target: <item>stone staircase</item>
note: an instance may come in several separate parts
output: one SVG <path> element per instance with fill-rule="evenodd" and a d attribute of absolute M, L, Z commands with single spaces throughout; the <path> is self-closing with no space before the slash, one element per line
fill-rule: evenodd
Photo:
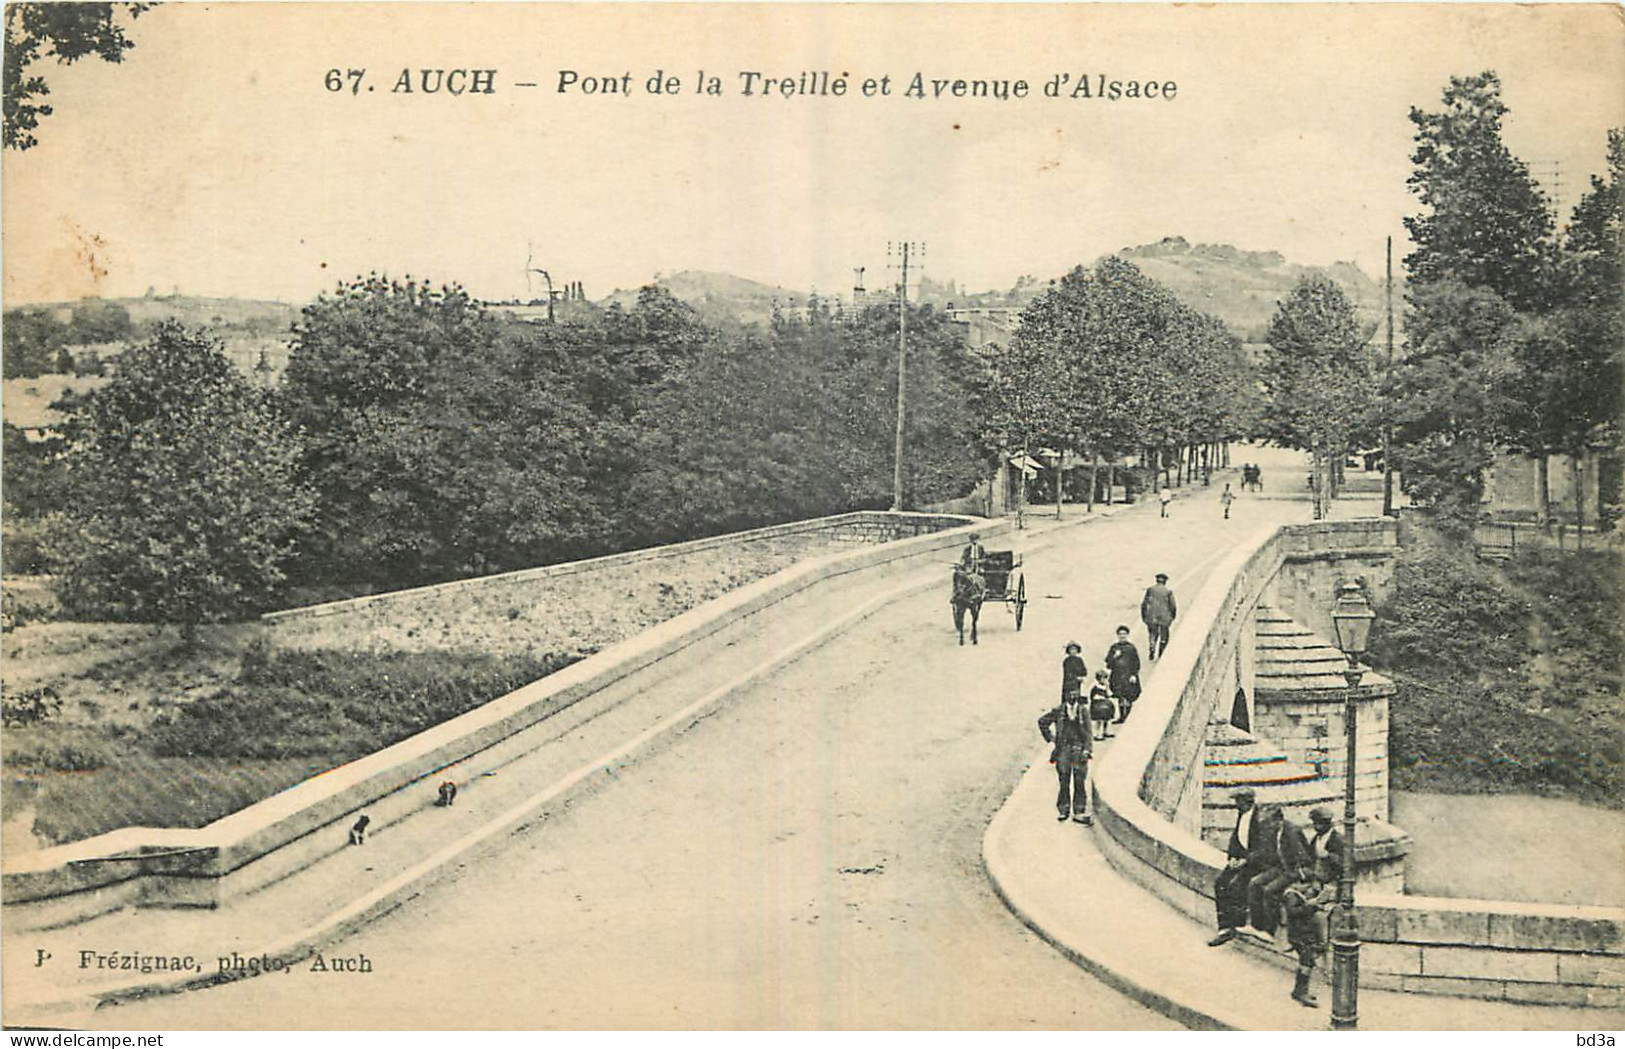
<path fill-rule="evenodd" d="M 1283 749 L 1271 742 L 1219 719 L 1209 724 L 1204 753 L 1202 834 L 1205 841 L 1223 850 L 1235 821 L 1235 810 L 1231 794 L 1243 786 L 1255 791 L 1257 805 L 1280 804 L 1291 821 L 1307 826 L 1309 809 L 1317 805 L 1338 805 L 1342 792 L 1341 783 L 1324 778 L 1315 769 L 1292 760 Z"/>

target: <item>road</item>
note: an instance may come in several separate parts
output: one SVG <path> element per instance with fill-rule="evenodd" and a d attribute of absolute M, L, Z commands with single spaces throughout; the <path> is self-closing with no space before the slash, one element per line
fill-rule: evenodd
<path fill-rule="evenodd" d="M 981 864 L 982 833 L 1027 763 L 1041 757 L 1035 721 L 1057 693 L 1063 644 L 1076 637 L 1093 671 L 1119 622 L 1133 623 L 1143 652 L 1137 600 L 1154 572 L 1167 571 L 1187 603 L 1222 552 L 1263 524 L 1307 517 L 1303 502 L 1242 497 L 1229 521 L 1221 520 L 1216 487 L 1176 503 L 1167 521 L 1148 505 L 1072 528 L 1018 532 L 1032 603 L 1020 634 L 1003 607 L 986 607 L 980 646 L 956 647 L 943 592 L 907 597 L 747 691 L 544 820 L 539 820 L 328 953 L 368 959 L 371 973 L 291 973 L 207 991 L 107 1007 L 95 1024 L 128 1028 L 769 1028 L 1008 1028 L 1167 1029 L 1172 1023 L 1088 976 L 1026 930 L 992 894 Z M 1266 480 L 1288 477 L 1290 465 L 1266 459 Z M 1088 885 L 1078 885 L 1079 907 L 1089 907 Z"/>

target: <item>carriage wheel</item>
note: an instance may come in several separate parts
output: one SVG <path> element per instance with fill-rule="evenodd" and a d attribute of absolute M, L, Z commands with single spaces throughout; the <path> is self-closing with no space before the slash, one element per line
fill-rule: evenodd
<path fill-rule="evenodd" d="M 1017 631 L 1021 630 L 1024 614 L 1024 609 L 1027 602 L 1025 590 L 1024 573 L 1018 577 L 1018 585 L 1015 600 L 1015 623 Z"/>

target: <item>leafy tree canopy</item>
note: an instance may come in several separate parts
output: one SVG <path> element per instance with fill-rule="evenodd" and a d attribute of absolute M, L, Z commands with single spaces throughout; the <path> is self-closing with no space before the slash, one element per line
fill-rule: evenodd
<path fill-rule="evenodd" d="M 217 341 L 167 322 L 147 341 L 125 352 L 117 374 L 106 386 L 76 401 L 66 426 L 68 495 L 64 507 L 68 521 L 57 556 L 64 569 L 62 597 L 66 606 L 85 615 L 196 624 L 220 620 L 263 607 L 277 593 L 297 538 L 311 516 L 311 495 L 296 479 L 298 440 L 287 420 L 229 362 Z"/>
<path fill-rule="evenodd" d="M 37 72 L 36 62 L 49 55 L 65 66 L 92 54 L 112 63 L 122 62 L 126 52 L 134 46 L 116 17 L 120 8 L 133 19 L 155 5 L 151 3 L 23 2 L 6 6 L 3 93 L 4 102 L 3 143 L 6 149 L 27 150 L 39 142 L 34 132 L 42 118 L 53 113 L 53 107 L 41 100 L 51 92 L 44 76 Z"/>

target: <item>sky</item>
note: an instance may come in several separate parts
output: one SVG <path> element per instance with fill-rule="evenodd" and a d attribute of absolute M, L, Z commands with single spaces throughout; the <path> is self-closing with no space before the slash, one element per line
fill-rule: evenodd
<path fill-rule="evenodd" d="M 1508 145 L 1546 177 L 1560 163 L 1569 207 L 1603 161 L 1606 129 L 1625 124 L 1625 16 L 1613 5 L 1060 6 L 1055 5 L 165 4 L 129 27 L 136 45 L 121 65 L 91 60 L 45 68 L 56 113 L 41 122 L 39 147 L 2 157 L 5 305 L 147 292 L 303 300 L 369 270 L 460 283 L 484 299 L 542 294 L 525 276 L 527 253 L 558 282 L 581 280 L 590 298 L 684 269 L 717 270 L 798 289 L 844 292 L 862 265 L 871 288 L 887 283 L 887 242 L 924 242 L 923 273 L 971 290 L 1008 287 L 1022 273 L 1046 278 L 1107 252 L 1169 236 L 1277 252 L 1305 265 L 1350 260 L 1377 276 L 1389 234 L 1403 255 L 1412 106 L 1436 107 L 1448 77 L 1494 68 L 1503 81 Z M 1043 85 L 1056 74 L 1177 84 L 1172 101 L 1045 98 Z M 805 71 L 850 74 L 846 96 L 743 96 L 743 71 L 793 79 Z M 931 79 L 1027 80 L 1025 99 L 904 97 L 915 72 Z M 403 69 L 494 69 L 495 93 L 395 92 Z M 562 72 L 631 82 L 630 94 L 557 90 Z M 364 68 L 360 89 L 327 90 L 327 72 Z M 646 93 L 656 70 L 680 80 L 678 95 Z M 891 95 L 862 96 L 863 80 L 890 76 Z M 720 78 L 722 96 L 695 93 L 699 71 Z"/>

